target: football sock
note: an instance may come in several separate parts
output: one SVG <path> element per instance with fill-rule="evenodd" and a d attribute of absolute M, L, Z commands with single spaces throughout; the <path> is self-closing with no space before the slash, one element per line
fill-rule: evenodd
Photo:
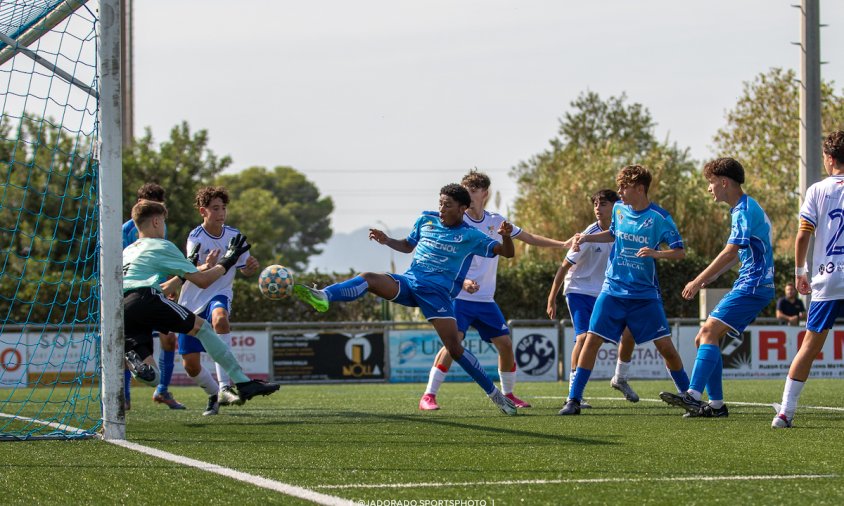
<path fill-rule="evenodd" d="M 572 369 L 570 372 L 570 376 L 569 381 L 570 385 L 574 382 L 576 375 L 576 369 Z"/>
<path fill-rule="evenodd" d="M 217 378 L 220 387 L 225 386 L 231 386 L 231 381 L 228 375 L 219 363 L 215 363 L 215 366 Z M 219 334 L 220 338 L 226 345 L 229 351 L 231 352 L 231 333 L 226 333 L 224 334 Z"/>
<path fill-rule="evenodd" d="M 357 276 L 342 282 L 330 285 L 323 290 L 326 294 L 329 302 L 340 301 L 350 301 L 358 299 L 366 293 L 369 285 L 367 281 L 362 276 Z"/>
<path fill-rule="evenodd" d="M 693 369 L 689 389 L 698 392 L 702 392 L 705 388 L 708 381 L 720 357 L 720 347 L 710 344 L 701 344 L 698 349 L 697 355 Z"/>
<path fill-rule="evenodd" d="M 709 379 L 706 384 L 706 391 L 707 391 L 710 403 L 713 407 L 718 408 L 723 405 L 723 384 L 722 380 L 723 370 L 723 362 L 721 354 L 719 349 L 715 365 Z"/>
<path fill-rule="evenodd" d="M 227 346 L 214 331 L 209 323 L 205 321 L 195 337 L 199 340 L 207 352 L 215 362 L 221 365 L 235 383 L 249 382 L 250 380 L 243 372 L 241 368 L 233 354 Z"/>
<path fill-rule="evenodd" d="M 779 412 L 785 414 L 788 419 L 791 420 L 795 413 L 800 395 L 805 384 L 803 381 L 794 380 L 789 377 L 786 381 L 783 393 L 782 401 L 782 405 Z"/>
<path fill-rule="evenodd" d="M 492 381 L 481 367 L 477 359 L 469 350 L 464 348 L 462 356 L 455 360 L 479 385 L 488 395 L 494 391 L 495 387 Z"/>
<path fill-rule="evenodd" d="M 616 364 L 615 377 L 617 380 L 626 381 L 629 376 L 629 370 L 632 362 L 624 362 L 620 359 L 618 359 Z"/>
<path fill-rule="evenodd" d="M 219 387 L 209 370 L 201 367 L 199 374 L 192 378 L 196 384 L 202 388 L 207 395 L 217 395 Z"/>
<path fill-rule="evenodd" d="M 174 367 L 175 351 L 169 351 L 161 350 L 159 357 L 160 382 L 156 390 L 160 393 L 166 392 L 170 384 Z"/>
<path fill-rule="evenodd" d="M 569 399 L 581 401 L 585 387 L 593 370 L 579 367 L 576 370 L 574 379 L 570 382 Z"/>
<path fill-rule="evenodd" d="M 447 370 L 439 368 L 443 366 L 433 366 L 429 374 L 429 378 L 425 393 L 428 394 L 436 395 L 441 385 L 444 381 L 447 374 Z"/>
<path fill-rule="evenodd" d="M 505 395 L 510 394 L 514 391 L 514 387 L 516 382 L 516 372 L 505 372 L 500 370 L 498 371 L 500 379 L 501 390 Z"/>
<path fill-rule="evenodd" d="M 669 372 L 672 378 L 676 388 L 679 393 L 686 392 L 689 388 L 690 381 L 688 376 L 684 369 L 680 369 L 675 371 L 669 369 Z"/>
<path fill-rule="evenodd" d="M 132 377 L 131 373 L 128 368 L 124 370 L 124 397 L 126 402 L 131 402 L 131 381 Z"/>

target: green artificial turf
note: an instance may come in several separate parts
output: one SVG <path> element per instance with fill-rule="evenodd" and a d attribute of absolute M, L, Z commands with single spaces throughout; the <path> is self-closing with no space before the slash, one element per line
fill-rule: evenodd
<path fill-rule="evenodd" d="M 731 415 L 725 419 L 683 419 L 679 410 L 655 401 L 660 390 L 672 387 L 669 381 L 632 381 L 643 400 L 635 405 L 625 401 L 604 381 L 592 381 L 585 392 L 594 408 L 574 417 L 557 416 L 567 384 L 525 383 L 518 385 L 519 396 L 535 405 L 510 418 L 499 413 L 475 384 L 446 383 L 439 394 L 440 412 L 419 412 L 416 403 L 425 386 L 417 384 L 303 385 L 285 386 L 276 395 L 254 399 L 244 406 L 223 408 L 218 416 L 202 417 L 206 396 L 197 388 L 173 388 L 176 398 L 190 406 L 186 411 L 171 411 L 148 400 L 153 390 L 135 386 L 127 424 L 128 441 L 338 497 L 375 505 L 404 500 L 402 504 L 456 504 L 473 505 L 654 503 L 675 504 L 745 503 L 750 504 L 843 504 L 844 492 L 844 381 L 812 380 L 806 385 L 793 430 L 771 430 L 772 408 L 740 404 L 779 402 L 783 381 L 726 381 L 725 391 Z M 0 500 L 5 504 L 306 504 L 300 499 L 96 440 L 0 442 Z M 812 409 L 807 406 L 835 407 L 839 410 Z M 794 475 L 818 475 L 793 479 Z"/>

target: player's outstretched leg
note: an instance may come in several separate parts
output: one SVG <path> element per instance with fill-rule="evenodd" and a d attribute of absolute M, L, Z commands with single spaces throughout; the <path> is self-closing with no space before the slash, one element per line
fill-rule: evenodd
<path fill-rule="evenodd" d="M 244 401 L 248 401 L 258 395 L 269 395 L 279 390 L 280 385 L 259 380 L 252 380 L 245 375 L 233 354 L 215 332 L 207 321 L 197 318 L 197 323 L 200 327 L 195 336 L 202 344 L 204 348 L 214 361 L 221 365 L 235 383 L 239 396 Z"/>

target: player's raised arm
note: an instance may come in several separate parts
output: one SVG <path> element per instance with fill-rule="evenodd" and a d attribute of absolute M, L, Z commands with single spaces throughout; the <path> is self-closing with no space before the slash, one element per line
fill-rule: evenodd
<path fill-rule="evenodd" d="M 549 238 L 523 230 L 516 238 L 530 245 L 557 249 L 567 249 L 571 247 L 573 237 L 565 241 L 561 241 Z"/>
<path fill-rule="evenodd" d="M 396 251 L 403 253 L 411 253 L 415 248 L 415 246 L 410 244 L 406 239 L 397 240 L 388 236 L 382 230 L 371 228 L 369 230 L 369 239 L 377 242 L 380 244 L 385 245 Z"/>
<path fill-rule="evenodd" d="M 511 236 L 513 228 L 512 224 L 505 221 L 501 223 L 501 224 L 497 232 L 501 235 L 502 241 L 494 247 L 493 252 L 497 255 L 508 258 L 514 257 L 515 253 L 515 248 Z"/>

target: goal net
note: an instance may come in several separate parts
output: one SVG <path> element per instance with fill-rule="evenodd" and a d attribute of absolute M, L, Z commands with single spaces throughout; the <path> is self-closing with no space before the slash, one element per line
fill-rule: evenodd
<path fill-rule="evenodd" d="M 100 302 L 98 246 L 99 231 L 98 182 L 98 2 L 81 0 L 3 0 L 0 4 L 0 169 L 0 386 L 0 439 L 75 438 L 93 436 L 102 424 L 99 327 Z"/>

